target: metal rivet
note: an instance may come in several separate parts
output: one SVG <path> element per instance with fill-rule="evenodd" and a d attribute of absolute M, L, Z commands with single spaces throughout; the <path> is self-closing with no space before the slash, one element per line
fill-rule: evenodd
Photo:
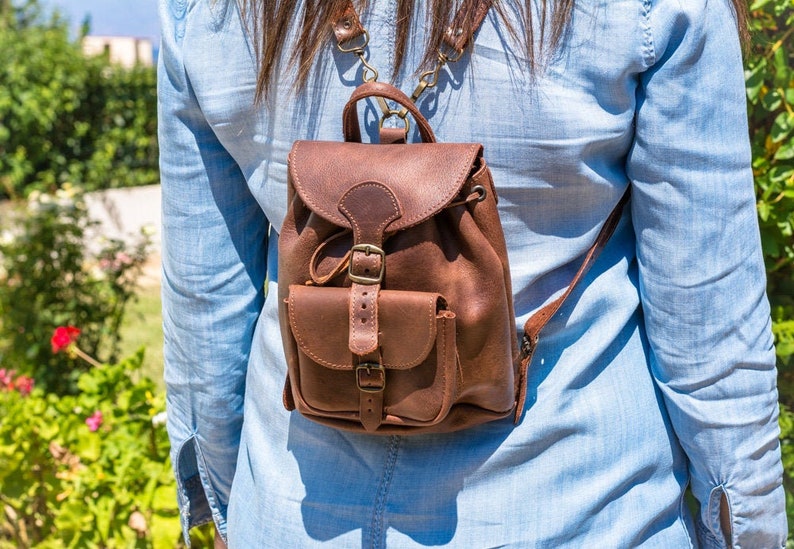
<path fill-rule="evenodd" d="M 352 27 L 352 24 L 350 20 L 349 19 L 345 19 L 343 22 L 343 27 L 348 30 Z"/>

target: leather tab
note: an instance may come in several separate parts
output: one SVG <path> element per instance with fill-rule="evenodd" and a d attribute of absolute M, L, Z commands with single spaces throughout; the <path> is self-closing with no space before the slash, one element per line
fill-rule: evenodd
<path fill-rule="evenodd" d="M 453 21 L 444 34 L 442 40 L 444 44 L 458 55 L 462 54 L 475 33 L 484 20 L 492 4 L 492 0 L 464 0 Z"/>
<path fill-rule="evenodd" d="M 381 425 L 383 418 L 383 411 L 384 395 L 383 391 L 373 392 L 360 391 L 359 410 L 360 421 L 365 430 L 369 432 L 374 432 Z"/>
<path fill-rule="evenodd" d="M 343 11 L 338 16 L 333 19 L 332 26 L 333 31 L 338 44 L 342 46 L 346 43 L 359 37 L 365 34 L 365 30 L 361 24 L 360 20 L 352 2 L 348 2 Z"/>
<path fill-rule="evenodd" d="M 350 300 L 349 345 L 350 351 L 359 356 L 374 352 L 378 349 L 378 340 L 379 330 L 377 309 L 379 292 L 383 274 L 385 257 L 380 249 L 386 227 L 393 221 L 401 216 L 401 209 L 393 193 L 383 184 L 375 182 L 366 182 L 353 187 L 343 196 L 338 205 L 339 210 L 350 222 L 353 229 L 354 247 L 350 259 L 350 276 L 353 281 Z M 370 252 L 372 246 L 378 253 Z"/>
<path fill-rule="evenodd" d="M 369 244 L 379 247 L 381 246 L 384 232 L 391 222 L 402 216 L 401 209 L 393 192 L 385 185 L 381 183 L 370 181 L 353 186 L 348 192 L 343 195 L 338 205 L 339 211 L 349 220 L 354 233 L 354 245 L 363 244 Z M 351 261 L 356 261 L 355 254 Z"/>
<path fill-rule="evenodd" d="M 379 132 L 380 144 L 404 144 L 406 141 L 406 133 L 405 128 L 382 127 Z"/>
<path fill-rule="evenodd" d="M 494 0 L 464 0 L 455 15 L 452 22 L 442 37 L 443 43 L 449 48 L 458 54 L 462 53 L 485 18 Z M 338 44 L 342 46 L 347 42 L 365 34 L 365 30 L 361 24 L 352 1 L 345 4 L 345 9 L 333 20 L 332 27 Z"/>

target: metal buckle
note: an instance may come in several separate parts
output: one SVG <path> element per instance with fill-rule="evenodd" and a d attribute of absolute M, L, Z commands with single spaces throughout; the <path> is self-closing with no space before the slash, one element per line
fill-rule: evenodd
<path fill-rule="evenodd" d="M 522 358 L 525 358 L 531 355 L 533 351 L 533 343 L 528 334 L 525 333 L 523 336 L 522 341 L 520 348 Z"/>
<path fill-rule="evenodd" d="M 348 275 L 351 281 L 359 284 L 370 285 L 379 284 L 382 282 L 385 272 L 385 252 L 380 248 L 371 244 L 357 244 L 352 247 L 351 250 L 350 262 L 348 268 Z M 380 270 L 377 277 L 357 275 L 353 273 L 353 254 L 356 252 L 363 252 L 368 256 L 373 253 L 379 255 L 381 258 L 381 263 Z"/>
<path fill-rule="evenodd" d="M 385 370 L 382 365 L 375 363 L 362 363 L 356 367 L 356 381 L 358 389 L 363 392 L 370 393 L 375 393 L 382 392 L 385 387 Z M 371 381 L 373 378 L 372 373 L 377 371 L 379 375 L 377 381 L 379 385 L 371 386 L 362 384 L 362 376 L 363 372 L 366 372 L 366 381 Z"/>

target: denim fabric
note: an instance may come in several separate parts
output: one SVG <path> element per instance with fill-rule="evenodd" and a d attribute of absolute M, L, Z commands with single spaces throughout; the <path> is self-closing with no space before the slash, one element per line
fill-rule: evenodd
<path fill-rule="evenodd" d="M 305 91 L 293 92 L 294 71 L 284 62 L 269 105 L 255 106 L 256 55 L 231 0 L 160 0 L 163 40 L 159 64 L 160 136 L 163 195 L 163 290 L 168 419 L 184 529 L 213 520 L 232 548 L 287 547 L 659 547 L 726 547 L 719 519 L 722 494 L 728 499 L 734 548 L 783 548 L 786 532 L 777 418 L 776 370 L 752 184 L 741 58 L 728 0 L 579 0 L 561 47 L 533 77 L 500 16 L 490 12 L 471 52 L 442 72 L 438 86 L 418 102 L 441 141 L 481 142 L 493 173 L 509 249 L 518 325 L 564 289 L 608 214 L 627 186 L 632 185 L 631 207 L 586 279 L 544 330 L 530 370 L 525 418 L 517 427 L 507 420 L 452 434 L 412 437 L 376 437 L 335 431 L 286 412 L 280 403 L 285 373 L 277 315 L 277 237 L 286 207 L 286 156 L 294 139 L 341 139 L 341 109 L 362 75 L 359 63 L 330 45 L 322 49 Z M 369 58 L 383 79 L 392 72 L 396 1 L 372 0 L 362 18 L 371 35 Z M 412 91 L 426 31 L 423 9 L 417 9 L 410 48 L 395 84 Z M 377 105 L 372 101 L 360 107 L 366 138 L 377 137 Z M 700 503 L 700 512 L 691 517 L 682 495 L 689 484 Z M 507 18 L 516 11 L 505 2 Z"/>

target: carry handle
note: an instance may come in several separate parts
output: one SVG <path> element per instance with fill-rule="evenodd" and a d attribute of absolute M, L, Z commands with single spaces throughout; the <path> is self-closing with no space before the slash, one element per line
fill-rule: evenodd
<path fill-rule="evenodd" d="M 390 84 L 374 81 L 359 85 L 353 92 L 343 111 L 343 129 L 345 141 L 350 142 L 361 142 L 361 136 L 357 110 L 356 106 L 357 102 L 368 97 L 380 97 L 394 101 L 411 113 L 417 125 L 423 143 L 436 143 L 436 138 L 427 120 L 410 98 L 401 91 Z"/>

